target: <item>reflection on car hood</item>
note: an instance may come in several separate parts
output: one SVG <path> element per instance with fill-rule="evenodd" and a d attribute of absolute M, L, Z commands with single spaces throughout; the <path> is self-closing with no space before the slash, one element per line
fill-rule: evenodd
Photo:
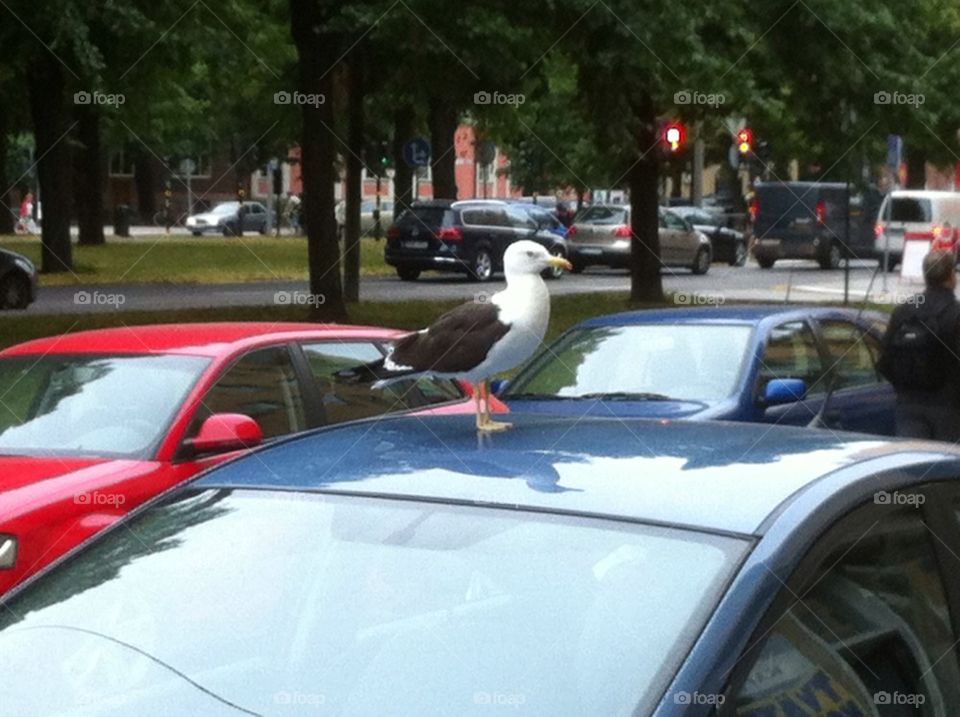
<path fill-rule="evenodd" d="M 0 456 L 0 491 L 11 490 L 15 488 L 42 480 L 59 476 L 86 468 L 106 461 L 108 459 L 96 458 L 44 457 Z"/>
<path fill-rule="evenodd" d="M 607 401 L 598 398 L 562 400 L 545 399 L 541 400 L 532 399 L 512 400 L 506 396 L 505 402 L 512 413 L 531 413 L 574 416 L 604 416 L 681 419 L 696 419 L 698 415 L 717 405 L 717 401 L 659 400 L 621 400 Z"/>

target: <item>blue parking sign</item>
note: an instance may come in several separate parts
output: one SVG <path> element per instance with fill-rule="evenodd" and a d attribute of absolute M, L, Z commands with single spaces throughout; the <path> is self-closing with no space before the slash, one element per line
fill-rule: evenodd
<path fill-rule="evenodd" d="M 405 162 L 412 167 L 424 167 L 430 164 L 431 148 L 430 142 L 426 138 L 418 137 L 408 141 L 403 148 L 403 157 Z"/>

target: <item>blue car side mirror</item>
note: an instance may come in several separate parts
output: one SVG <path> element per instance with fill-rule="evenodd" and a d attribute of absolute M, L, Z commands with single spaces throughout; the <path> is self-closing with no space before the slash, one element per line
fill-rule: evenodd
<path fill-rule="evenodd" d="M 490 382 L 490 393 L 498 397 L 506 390 L 510 383 L 508 379 L 496 379 Z"/>
<path fill-rule="evenodd" d="M 802 379 L 788 378 L 786 379 L 773 379 L 768 382 L 765 389 L 763 397 L 763 405 L 767 407 L 797 402 L 806 399 L 807 387 L 806 382 Z"/>

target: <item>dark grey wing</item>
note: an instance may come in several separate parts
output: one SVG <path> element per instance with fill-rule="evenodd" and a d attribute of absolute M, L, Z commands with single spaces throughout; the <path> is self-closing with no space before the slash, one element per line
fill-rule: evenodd
<path fill-rule="evenodd" d="M 483 362 L 492 346 L 509 331 L 510 325 L 500 321 L 498 306 L 488 303 L 468 303 L 460 306 L 442 315 L 425 331 L 408 335 L 397 341 L 390 357 L 392 363 L 419 372 L 432 371 L 444 373 L 454 373 L 468 371 Z"/>

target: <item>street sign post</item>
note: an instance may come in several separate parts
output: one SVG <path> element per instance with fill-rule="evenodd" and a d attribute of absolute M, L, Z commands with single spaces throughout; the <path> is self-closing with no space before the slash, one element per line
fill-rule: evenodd
<path fill-rule="evenodd" d="M 403 149 L 403 159 L 410 167 L 424 167 L 429 165 L 431 154 L 431 144 L 426 138 L 420 137 L 416 137 L 405 143 Z"/>

